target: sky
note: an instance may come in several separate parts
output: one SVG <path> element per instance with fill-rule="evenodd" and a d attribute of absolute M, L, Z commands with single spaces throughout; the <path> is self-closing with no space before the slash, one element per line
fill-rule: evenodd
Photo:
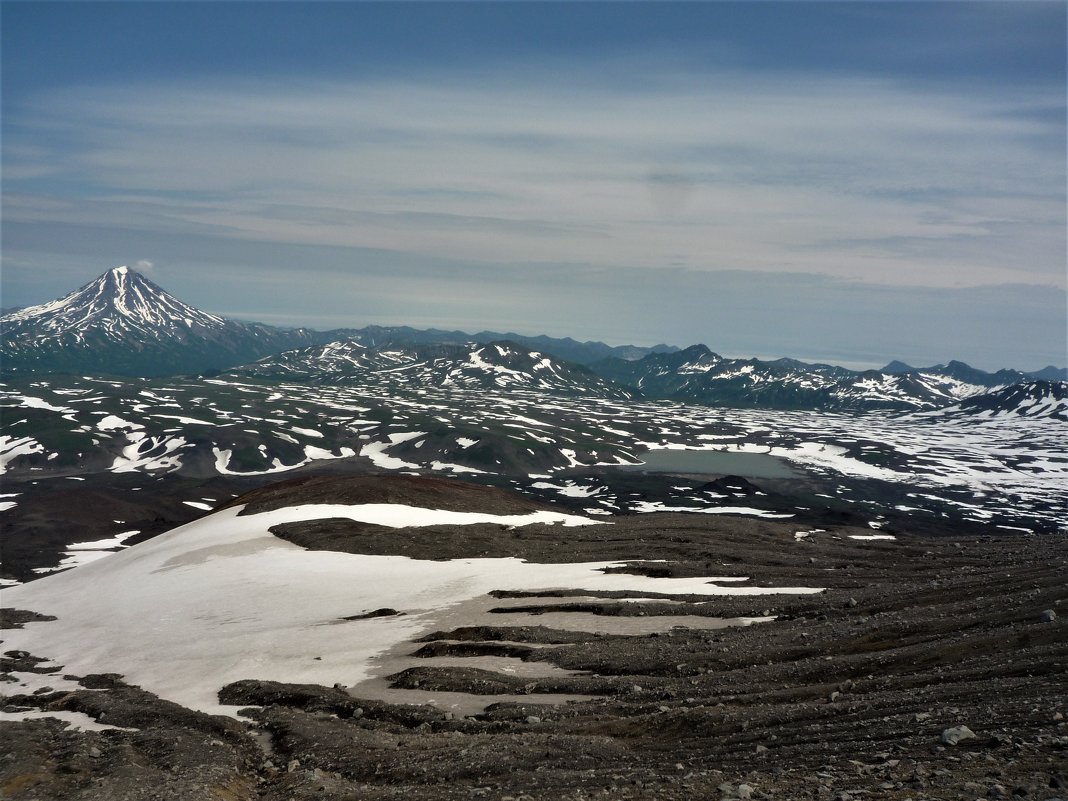
<path fill-rule="evenodd" d="M 800 358 L 871 368 L 897 358 L 919 367 L 959 358 L 985 370 L 1068 365 L 1066 245 L 1066 5 L 1061 2 L 326 3 L 4 2 L 0 6 L 2 29 L 2 303 L 5 308 L 43 302 L 73 290 L 113 266 L 131 265 L 188 303 L 230 317 L 322 329 L 380 324 L 564 336 L 623 344 L 705 344 L 722 355 Z"/>

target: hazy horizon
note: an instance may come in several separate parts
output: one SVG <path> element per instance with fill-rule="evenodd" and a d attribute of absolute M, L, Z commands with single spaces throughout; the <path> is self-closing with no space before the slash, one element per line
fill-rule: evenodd
<path fill-rule="evenodd" d="M 856 370 L 879 369 L 894 361 L 905 361 L 893 356 L 882 361 L 854 361 L 821 355 L 801 356 L 796 353 L 785 353 L 771 354 L 752 352 L 735 352 L 711 347 L 707 342 L 689 342 L 613 340 L 583 338 L 577 341 L 600 342 L 612 346 L 627 346 L 652 347 L 660 345 L 674 346 L 683 349 L 695 345 L 704 345 L 720 355 L 728 358 L 770 361 L 782 358 L 791 358 L 821 363 L 827 363 Z M 241 313 L 219 308 L 203 308 L 203 310 L 234 320 L 253 323 L 263 323 L 285 327 L 299 327 L 322 331 L 333 330 L 330 326 L 319 326 L 281 321 L 271 322 L 272 314 L 261 317 L 248 317 Z M 519 330 L 501 327 L 473 326 L 465 329 L 452 327 L 439 330 L 475 335 L 488 331 L 504 335 L 513 334 L 526 337 L 549 336 L 556 338 L 576 338 L 567 333 L 551 334 L 544 331 Z M 440 327 L 429 325 L 421 328 L 402 321 L 380 321 L 357 325 L 342 324 L 332 327 L 338 329 L 351 329 L 374 325 L 386 327 L 401 327 L 406 326 L 422 330 Z M 1004 368 L 1032 371 L 1040 370 L 1048 366 L 1064 367 L 1053 363 L 1034 368 L 1023 368 L 1013 365 L 1004 365 L 994 368 L 985 368 L 977 364 L 969 365 L 992 371 Z M 152 280 L 153 265 L 141 263 L 131 268 Z M 921 368 L 936 366 L 954 360 L 947 358 L 937 362 L 909 363 L 910 367 Z"/>
<path fill-rule="evenodd" d="M 727 356 L 773 355 L 859 367 L 881 367 L 895 358 L 920 367 L 958 359 L 985 370 L 1068 365 L 1066 245 L 1065 5 L 1056 2 L 455 4 L 7 3 L 2 4 L 3 307 L 26 306 L 64 295 L 113 266 L 142 264 L 145 274 L 185 302 L 224 316 L 324 330 L 373 324 L 543 334 L 617 344 L 703 344 Z"/>

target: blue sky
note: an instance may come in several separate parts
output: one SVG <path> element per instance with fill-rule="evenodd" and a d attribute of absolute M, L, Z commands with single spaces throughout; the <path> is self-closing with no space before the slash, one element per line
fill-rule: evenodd
<path fill-rule="evenodd" d="M 1066 364 L 1065 185 L 1065 5 L 1061 3 L 430 3 L 3 3 L 3 305 L 25 305 L 63 294 L 117 263 L 141 264 L 147 275 L 191 303 L 230 316 L 321 328 L 377 323 L 543 333 L 618 342 L 703 342 L 723 354 L 799 357 L 875 367 L 897 357 L 918 365 L 959 358 L 988 369 Z"/>

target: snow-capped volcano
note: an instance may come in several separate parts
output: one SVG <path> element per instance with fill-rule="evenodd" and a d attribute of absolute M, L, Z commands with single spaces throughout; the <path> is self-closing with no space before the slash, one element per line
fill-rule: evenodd
<path fill-rule="evenodd" d="M 228 322 L 220 317 L 199 310 L 179 300 L 139 273 L 125 266 L 112 269 L 67 296 L 43 304 L 22 309 L 7 316 L 4 321 L 7 326 L 34 325 L 42 331 L 55 336 L 71 335 L 81 339 L 99 332 L 108 339 L 121 340 L 133 331 L 158 339 L 168 337 L 182 340 L 191 330 L 204 329 L 219 331 L 225 329 Z"/>
<path fill-rule="evenodd" d="M 320 335 L 301 329 L 280 329 L 264 325 L 236 322 L 200 310 L 178 299 L 128 266 L 113 268 L 69 295 L 46 303 L 18 310 L 0 319 L 3 330 L 2 354 L 5 370 L 30 370 L 110 373 L 128 375 L 153 376 L 224 368 L 290 348 L 307 346 L 319 340 Z"/>

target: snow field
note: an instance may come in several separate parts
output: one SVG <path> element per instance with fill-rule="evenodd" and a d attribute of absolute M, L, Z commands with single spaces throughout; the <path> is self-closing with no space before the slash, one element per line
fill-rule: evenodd
<path fill-rule="evenodd" d="M 219 705 L 216 692 L 225 684 L 247 678 L 287 682 L 352 685 L 371 676 L 370 659 L 431 629 L 447 608 L 497 589 L 580 589 L 711 595 L 819 592 L 819 587 L 763 588 L 709 584 L 707 578 L 658 578 L 601 572 L 606 563 L 532 564 L 514 558 L 435 561 L 305 550 L 271 535 L 267 529 L 280 523 L 340 516 L 392 526 L 485 522 L 513 525 L 547 522 L 586 526 L 599 521 L 551 512 L 503 516 L 433 510 L 387 504 L 307 505 L 240 517 L 238 507 L 217 512 L 145 542 L 73 570 L 6 590 L 5 605 L 57 616 L 55 621 L 33 623 L 5 633 L 6 646 L 62 663 L 66 673 L 119 672 L 128 681 L 169 700 L 206 712 L 234 714 L 236 709 Z M 384 607 L 402 610 L 405 615 L 344 622 L 341 618 Z"/>

